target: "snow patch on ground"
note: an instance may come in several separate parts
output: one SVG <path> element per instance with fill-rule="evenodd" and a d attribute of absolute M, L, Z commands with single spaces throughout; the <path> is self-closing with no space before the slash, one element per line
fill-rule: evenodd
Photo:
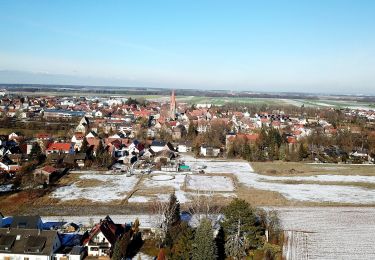
<path fill-rule="evenodd" d="M 307 181 L 336 182 L 354 182 L 375 183 L 375 176 L 364 176 L 356 175 L 352 176 L 342 175 L 332 175 L 300 176 L 290 177 L 268 176 L 255 173 L 249 163 L 237 161 L 236 162 L 230 161 L 202 159 L 196 159 L 188 155 L 184 155 L 184 162 L 192 168 L 200 168 L 206 166 L 205 173 L 226 173 L 233 174 L 241 184 L 257 189 L 268 190 L 278 192 L 285 196 L 287 199 L 303 201 L 322 202 L 352 203 L 361 204 L 375 204 L 375 190 L 352 186 L 340 185 L 299 184 L 290 184 L 271 182 L 274 181 L 286 181 L 290 180 L 299 181 Z"/>
<path fill-rule="evenodd" d="M 129 203 L 145 203 L 150 202 L 152 198 L 150 197 L 145 196 L 141 196 L 135 195 L 137 196 L 131 196 L 128 200 Z"/>
<path fill-rule="evenodd" d="M 222 176 L 218 176 L 198 175 L 190 175 L 192 176 L 187 176 L 187 187 L 188 189 L 204 191 L 234 191 L 234 185 L 232 180 L 230 177 Z"/>
<path fill-rule="evenodd" d="M 104 182 L 101 185 L 93 187 L 79 187 L 74 183 L 68 186 L 61 187 L 56 189 L 51 195 L 54 198 L 60 199 L 64 201 L 80 199 L 85 199 L 90 200 L 96 202 L 105 202 L 113 200 L 118 200 L 125 199 L 127 192 L 131 191 L 134 187 L 138 180 L 137 176 L 126 177 L 126 175 L 112 175 L 105 173 L 93 171 L 92 173 L 85 172 L 79 176 L 79 180 L 96 180 Z"/>
<path fill-rule="evenodd" d="M 174 176 L 168 175 L 155 175 L 151 176 L 151 179 L 157 181 L 165 181 L 174 179 Z"/>
<path fill-rule="evenodd" d="M 239 184 L 252 188 L 279 192 L 288 199 L 293 200 L 313 202 L 328 202 L 362 204 L 375 204 L 375 189 L 364 188 L 351 185 L 351 183 L 375 183 L 375 176 L 324 174 L 309 176 L 268 176 L 255 173 L 250 164 L 244 161 L 234 161 L 207 159 L 197 159 L 183 153 L 182 158 L 191 169 L 204 169 L 206 174 L 193 174 L 189 172 L 170 172 L 156 171 L 147 176 L 143 176 L 140 187 L 143 192 L 134 194 L 128 201 L 132 203 L 143 203 L 155 201 L 168 201 L 169 193 L 172 189 L 181 203 L 189 202 L 195 194 L 190 190 L 214 192 L 213 196 L 234 197 L 235 185 L 231 177 L 215 175 L 216 174 L 232 174 Z M 141 175 L 128 177 L 118 174 L 114 175 L 109 172 L 89 171 L 76 172 L 80 181 L 91 180 L 102 182 L 92 187 L 81 187 L 74 183 L 68 186 L 61 187 L 52 192 L 51 196 L 65 201 L 79 199 L 85 199 L 97 202 L 105 202 L 125 199 L 128 193 L 134 189 Z M 282 181 L 319 182 L 324 182 L 325 185 L 317 184 L 304 184 L 282 183 Z M 341 182 L 345 185 L 334 185 L 333 182 Z"/>
<path fill-rule="evenodd" d="M 170 179 L 164 178 L 163 181 L 158 180 L 154 180 L 155 177 L 159 176 L 160 178 L 160 174 L 156 176 L 152 176 L 149 178 L 143 181 L 143 184 L 144 186 L 149 188 L 162 187 L 168 188 L 169 187 L 173 188 L 176 190 L 180 190 L 180 189 L 184 183 L 185 177 L 185 175 L 174 175 L 173 174 L 174 178 L 168 178 Z"/>
<path fill-rule="evenodd" d="M 346 259 L 350 260 L 357 259 L 375 259 L 375 251 L 373 245 L 375 238 L 375 208 L 322 207 L 307 208 L 281 208 L 277 209 L 286 235 L 286 242 L 284 245 L 283 252 L 285 259 L 289 260 L 306 259 L 312 260 L 323 259 L 327 260 Z"/>
<path fill-rule="evenodd" d="M 12 190 L 13 186 L 13 184 L 9 184 L 7 185 L 0 185 L 0 192 L 8 192 Z"/>

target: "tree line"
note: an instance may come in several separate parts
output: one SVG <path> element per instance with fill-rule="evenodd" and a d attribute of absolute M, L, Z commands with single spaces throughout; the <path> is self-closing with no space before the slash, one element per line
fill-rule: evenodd
<path fill-rule="evenodd" d="M 189 225 L 189 223 L 181 218 L 181 211 L 179 202 L 174 194 L 171 194 L 168 202 L 163 205 L 162 210 L 159 214 L 161 215 L 161 220 L 158 224 L 158 231 L 153 239 L 155 247 L 159 248 L 158 255 L 158 259 L 186 259 L 199 260 L 234 259 L 243 259 L 246 257 L 262 257 L 262 259 L 281 259 L 282 232 L 280 222 L 276 211 L 267 211 L 254 208 L 244 200 L 239 199 L 235 199 L 224 208 L 215 214 L 210 214 L 203 216 L 196 214 L 191 217 L 198 217 L 190 222 L 196 221 L 198 225 Z M 222 215 L 222 219 L 217 217 Z"/>

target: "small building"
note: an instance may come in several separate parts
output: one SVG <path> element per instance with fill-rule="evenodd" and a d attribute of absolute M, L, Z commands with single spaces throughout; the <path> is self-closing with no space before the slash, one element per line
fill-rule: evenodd
<path fill-rule="evenodd" d="M 161 167 L 161 171 L 170 172 L 178 172 L 179 170 L 179 166 L 178 164 L 168 163 L 170 164 L 162 165 Z"/>
<path fill-rule="evenodd" d="M 52 166 L 48 165 L 40 169 L 35 170 L 33 174 L 34 176 L 34 181 L 36 181 L 38 183 L 44 183 L 49 184 L 51 179 L 51 177 L 52 175 L 57 173 L 58 170 Z"/>
<path fill-rule="evenodd" d="M 156 152 L 156 153 L 161 151 L 165 148 L 166 144 L 165 142 L 159 141 L 154 140 L 151 144 L 150 148 L 155 152 Z"/>
<path fill-rule="evenodd" d="M 66 167 L 73 168 L 77 167 L 81 168 L 85 166 L 85 162 L 87 157 L 86 153 L 79 153 L 75 154 L 68 154 L 64 157 L 63 162 Z"/>
<path fill-rule="evenodd" d="M 207 157 L 218 157 L 220 153 L 220 148 L 216 148 L 202 145 L 200 148 L 200 155 Z"/>
<path fill-rule="evenodd" d="M 180 142 L 177 146 L 177 151 L 181 153 L 183 153 L 190 152 L 191 150 L 191 146 L 192 146 L 191 142 L 187 141 L 183 142 Z"/>
<path fill-rule="evenodd" d="M 74 153 L 74 149 L 72 143 L 51 143 L 47 148 L 46 150 L 46 154 L 59 153 L 63 154 Z"/>

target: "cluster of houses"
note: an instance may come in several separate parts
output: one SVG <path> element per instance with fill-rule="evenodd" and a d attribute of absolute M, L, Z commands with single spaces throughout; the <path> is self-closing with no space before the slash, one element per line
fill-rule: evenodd
<path fill-rule="evenodd" d="M 252 114 L 247 112 L 224 110 L 219 107 L 208 104 L 203 104 L 193 107 L 183 103 L 177 104 L 175 96 L 173 91 L 169 102 L 159 102 L 151 101 L 141 106 L 135 102 L 129 103 L 126 98 L 117 97 L 103 98 L 71 97 L 22 97 L 5 95 L 0 100 L 0 115 L 19 120 L 41 120 L 50 121 L 75 119 L 78 123 L 66 136 L 53 136 L 49 134 L 40 132 L 32 138 L 23 136 L 18 133 L 11 133 L 6 136 L 0 136 L 0 172 L 16 172 L 20 170 L 20 166 L 31 152 L 33 144 L 37 142 L 52 165 L 39 171 L 39 178 L 55 171 L 52 167 L 61 163 L 75 167 L 84 167 L 87 155 L 81 151 L 82 144 L 86 141 L 94 156 L 96 151 L 100 144 L 120 163 L 133 163 L 136 157 L 142 156 L 151 158 L 161 153 L 168 157 L 173 157 L 175 152 L 189 152 L 192 148 L 192 141 L 185 138 L 191 126 L 195 124 L 197 133 L 207 133 L 214 124 L 222 124 L 230 128 L 225 143 L 220 146 L 213 147 L 203 143 L 199 150 L 199 155 L 213 157 L 224 155 L 229 145 L 236 136 L 243 136 L 251 143 L 255 143 L 259 137 L 259 131 L 263 126 L 272 127 L 286 133 L 286 141 L 291 147 L 310 135 L 317 126 L 322 129 L 325 135 L 329 136 L 343 130 L 330 124 L 323 118 L 309 118 L 298 116 L 290 116 L 281 111 L 265 112 Z M 346 110 L 346 114 L 365 118 L 374 121 L 374 111 L 362 110 Z M 354 150 L 349 156 L 367 158 L 369 163 L 374 160 L 366 150 Z M 167 143 L 165 138 L 161 138 L 161 134 L 167 134 L 170 138 Z M 349 131 L 356 131 L 355 127 L 351 127 Z M 334 151 L 330 149 L 325 154 L 329 154 Z"/>
<path fill-rule="evenodd" d="M 120 237 L 129 232 L 132 232 L 133 223 L 124 223 L 120 224 L 116 223 L 108 216 L 96 223 L 82 225 L 71 222 L 62 221 L 49 221 L 43 222 L 40 216 L 18 216 L 4 217 L 0 212 L 0 259 L 23 259 L 36 260 L 40 259 L 51 260 L 80 260 L 88 256 L 94 256 L 98 257 L 105 256 L 111 256 L 116 242 Z M 149 227 L 139 229 L 146 234 L 151 232 Z"/>

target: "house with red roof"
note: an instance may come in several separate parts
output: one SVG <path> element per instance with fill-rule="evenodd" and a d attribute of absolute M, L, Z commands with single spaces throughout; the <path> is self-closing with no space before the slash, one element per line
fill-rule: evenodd
<path fill-rule="evenodd" d="M 74 152 L 73 146 L 72 143 L 50 143 L 46 150 L 46 154 L 60 153 L 67 154 L 73 152 Z"/>
<path fill-rule="evenodd" d="M 34 174 L 34 181 L 38 182 L 39 183 L 45 183 L 49 184 L 52 175 L 57 173 L 58 170 L 55 167 L 48 165 L 44 167 L 35 171 L 34 170 L 33 176 Z"/>
<path fill-rule="evenodd" d="M 119 237 L 125 233 L 125 227 L 120 224 L 115 224 L 111 218 L 108 216 L 103 220 L 102 220 L 91 229 L 87 238 L 83 241 L 83 245 L 88 248 L 88 256 L 93 256 L 97 257 L 104 256 L 111 256 L 116 242 Z"/>
<path fill-rule="evenodd" d="M 47 133 L 38 133 L 36 136 L 37 139 L 42 140 L 49 140 L 51 137 L 51 135 Z"/>

